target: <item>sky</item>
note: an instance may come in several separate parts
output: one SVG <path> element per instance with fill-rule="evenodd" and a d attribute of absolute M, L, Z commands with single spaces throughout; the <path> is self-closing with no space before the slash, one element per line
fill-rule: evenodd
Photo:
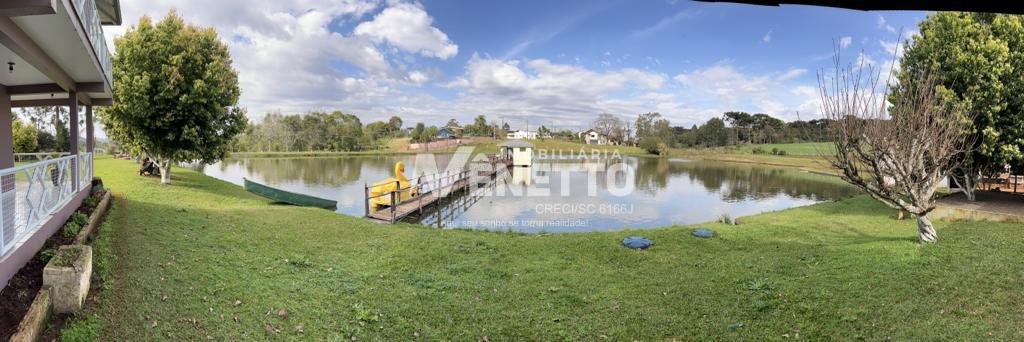
<path fill-rule="evenodd" d="M 887 71 L 892 65 L 900 37 L 912 37 L 925 12 L 899 11 L 870 12 L 794 5 L 775 7 L 669 0 L 521 1 L 233 0 L 154 0 L 121 2 L 124 25 L 104 28 L 109 45 L 144 15 L 161 19 L 172 8 L 194 25 L 212 26 L 230 48 L 242 91 L 239 105 L 245 107 L 251 120 L 260 120 L 266 112 L 301 113 L 313 110 L 340 111 L 358 115 L 364 123 L 398 114 L 409 126 L 417 122 L 440 125 L 453 118 L 465 124 L 481 114 L 519 129 L 534 129 L 541 124 L 553 129 L 583 129 L 600 113 L 612 113 L 632 122 L 640 113 L 659 112 L 675 125 L 690 126 L 731 111 L 766 113 L 788 121 L 818 119 L 817 73 L 831 68 L 833 53 L 838 50 L 844 61 L 869 63 Z"/>

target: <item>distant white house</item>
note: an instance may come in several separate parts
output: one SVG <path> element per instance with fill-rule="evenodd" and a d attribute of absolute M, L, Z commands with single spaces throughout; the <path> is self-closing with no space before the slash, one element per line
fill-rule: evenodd
<path fill-rule="evenodd" d="M 508 132 L 506 135 L 506 139 L 519 139 L 530 140 L 539 138 L 537 132 L 526 131 L 520 130 L 512 132 Z"/>
<path fill-rule="evenodd" d="M 581 138 L 585 144 L 598 145 L 608 145 L 608 138 L 604 135 L 597 131 L 593 129 L 587 129 L 589 130 L 580 133 Z"/>

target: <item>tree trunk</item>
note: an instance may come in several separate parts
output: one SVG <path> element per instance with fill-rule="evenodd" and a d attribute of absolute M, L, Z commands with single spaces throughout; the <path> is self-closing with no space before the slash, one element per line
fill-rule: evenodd
<path fill-rule="evenodd" d="M 168 158 L 168 160 L 164 160 L 158 163 L 158 167 L 160 168 L 161 176 L 161 184 L 169 184 L 171 180 L 170 176 L 171 170 L 171 162 Z"/>
<path fill-rule="evenodd" d="M 919 238 L 920 242 L 925 243 L 935 243 L 937 240 L 937 233 L 934 227 L 927 214 L 918 216 L 917 221 L 918 230 Z"/>
<path fill-rule="evenodd" d="M 976 178 L 970 172 L 966 172 L 963 176 L 963 180 L 961 181 L 960 177 L 954 176 L 952 177 L 954 181 L 963 193 L 968 201 L 976 201 Z"/>

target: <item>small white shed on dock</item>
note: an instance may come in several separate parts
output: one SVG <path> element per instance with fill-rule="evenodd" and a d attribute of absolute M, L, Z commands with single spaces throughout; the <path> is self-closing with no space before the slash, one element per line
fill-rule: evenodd
<path fill-rule="evenodd" d="M 523 140 L 516 139 L 506 141 L 498 145 L 501 149 L 501 153 L 503 156 L 510 157 L 512 161 L 512 166 L 518 166 L 527 167 L 532 166 L 533 145 Z"/>

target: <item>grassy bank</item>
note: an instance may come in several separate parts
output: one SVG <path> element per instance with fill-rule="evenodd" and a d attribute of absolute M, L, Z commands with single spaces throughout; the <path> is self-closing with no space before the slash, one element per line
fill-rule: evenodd
<path fill-rule="evenodd" d="M 718 148 L 697 148 L 673 149 L 669 152 L 671 156 L 694 159 L 723 161 L 794 167 L 821 173 L 833 173 L 825 162 L 818 156 L 818 151 L 827 151 L 832 148 L 826 143 L 795 143 L 793 144 L 776 144 L 746 145 Z M 432 153 L 453 153 L 457 147 L 438 148 L 427 150 L 408 150 L 408 138 L 398 138 L 390 141 L 383 149 L 370 151 L 335 152 L 331 151 L 287 152 L 234 152 L 231 157 L 242 158 L 275 158 L 322 157 L 364 155 Z M 650 156 L 649 153 L 637 147 L 625 146 L 603 146 L 587 145 L 576 142 L 553 139 L 531 140 L 537 150 L 545 150 L 550 153 L 577 154 L 581 151 L 601 150 L 622 155 L 631 155 Z M 498 145 L 502 140 L 483 138 L 474 138 L 475 140 L 465 145 L 474 147 L 475 153 L 497 153 L 499 149 Z M 757 154 L 752 153 L 755 146 L 770 152 L 774 149 L 786 151 L 786 155 Z"/>
<path fill-rule="evenodd" d="M 117 198 L 95 246 L 99 271 L 107 280 L 96 304 L 69 329 L 75 337 L 97 337 L 104 340 L 136 340 L 351 339 L 541 339 L 787 339 L 1024 339 L 1023 265 L 1018 261 L 1024 242 L 1018 224 L 938 222 L 941 243 L 931 246 L 917 245 L 912 221 L 892 221 L 890 211 L 864 197 L 748 217 L 741 226 L 710 225 L 720 236 L 706 240 L 692 237 L 686 227 L 610 232 L 532 235 L 432 229 L 409 224 L 379 225 L 323 210 L 271 204 L 232 185 L 191 171 L 175 169 L 173 186 L 135 176 L 135 165 L 125 160 L 97 159 L 96 172 L 115 193 Z M 656 242 L 646 251 L 627 250 L 618 244 L 623 236 L 642 233 Z"/>

